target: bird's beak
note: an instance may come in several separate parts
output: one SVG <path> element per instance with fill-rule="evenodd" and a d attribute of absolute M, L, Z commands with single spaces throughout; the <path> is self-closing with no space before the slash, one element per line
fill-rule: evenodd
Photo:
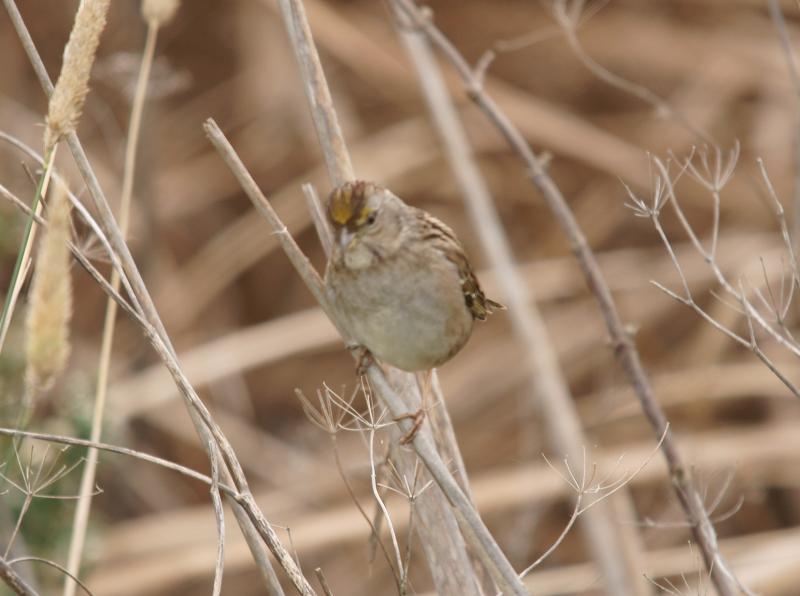
<path fill-rule="evenodd" d="M 346 248 L 352 240 L 355 234 L 355 233 L 347 230 L 347 228 L 341 228 L 339 236 L 339 244 L 342 249 Z"/>

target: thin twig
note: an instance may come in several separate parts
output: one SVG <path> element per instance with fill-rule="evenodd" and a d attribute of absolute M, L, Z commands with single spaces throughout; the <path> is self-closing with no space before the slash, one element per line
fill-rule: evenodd
<path fill-rule="evenodd" d="M 73 446 L 89 447 L 108 452 L 128 456 L 166 468 L 211 486 L 212 482 L 211 477 L 192 469 L 170 461 L 146 453 L 123 447 L 105 443 L 59 435 L 27 431 L 9 428 L 0 427 L 0 436 L 21 437 Z M 220 489 L 234 496 L 238 493 L 229 486 L 220 483 Z"/>
<path fill-rule="evenodd" d="M 149 325 L 126 299 L 121 296 L 92 264 L 87 256 L 74 243 L 70 242 L 69 247 L 74 257 L 79 263 L 95 280 L 108 295 L 110 297 L 115 300 L 124 311 L 141 325 L 145 326 Z M 8 200 L 26 214 L 32 213 L 31 208 L 12 193 L 0 183 L 0 195 Z M 46 220 L 42 217 L 34 214 L 34 217 L 40 226 L 45 227 L 48 225 Z"/>
<path fill-rule="evenodd" d="M 795 95 L 795 124 L 794 147 L 794 177 L 793 226 L 792 232 L 794 249 L 798 247 L 800 242 L 800 74 L 786 23 L 778 0 L 769 0 L 768 4 L 770 15 L 775 25 L 786 62 Z"/>
<path fill-rule="evenodd" d="M 306 199 L 309 210 L 314 226 L 323 248 L 326 257 L 330 256 L 332 250 L 333 242 L 332 232 L 329 225 L 327 225 L 325 212 L 316 190 L 312 184 L 308 183 L 302 185 L 302 190 Z"/>
<path fill-rule="evenodd" d="M 9 288 L 4 300 L 2 311 L 0 315 L 0 351 L 2 350 L 11 322 L 19 294 L 29 271 L 30 256 L 37 231 L 37 227 L 34 215 L 41 215 L 44 197 L 47 193 L 48 185 L 52 174 L 57 145 L 50 148 L 45 155 L 44 164 L 44 170 L 37 183 L 32 205 L 32 212 L 27 219 L 22 240 L 13 270 Z"/>
<path fill-rule="evenodd" d="M 106 235 L 99 224 L 79 199 L 68 188 L 67 183 L 54 171 L 54 179 L 65 188 L 73 208 L 80 216 L 106 251 L 106 255 L 115 271 L 119 274 L 131 304 L 138 313 L 143 313 L 135 294 L 118 257 L 114 251 Z M 36 151 L 15 137 L 0 130 L 0 140 L 7 142 L 18 149 L 43 166 L 45 161 Z M 30 212 L 29 208 L 26 212 Z"/>
<path fill-rule="evenodd" d="M 297 61 L 306 94 L 330 176 L 334 186 L 338 186 L 345 182 L 356 178 L 332 102 L 331 96 L 319 58 L 302 4 L 296 0 L 279 0 L 286 30 L 296 51 Z"/>
<path fill-rule="evenodd" d="M 317 577 L 323 590 L 324 596 L 333 596 L 333 593 L 329 586 L 322 569 L 318 567 L 314 570 Z"/>
<path fill-rule="evenodd" d="M 158 27 L 154 24 L 149 24 L 133 104 L 126 144 L 119 218 L 119 226 L 123 239 L 127 236 L 135 167 L 135 161 L 150 70 L 154 58 Z M 81 477 L 80 492 L 81 496 L 75 509 L 67 561 L 67 570 L 74 576 L 79 572 L 92 502 L 91 493 L 95 481 L 98 458 L 98 450 L 89 449 Z M 103 328 L 90 434 L 91 441 L 99 441 L 102 432 L 117 311 L 117 303 L 110 297 L 107 301 Z M 75 583 L 66 580 L 63 591 L 63 596 L 73 596 L 75 592 Z M 119 272 L 114 268 L 111 279 L 111 286 L 117 291 L 120 286 Z"/>
<path fill-rule="evenodd" d="M 369 459 L 370 465 L 370 484 L 374 499 L 381 511 L 383 518 L 386 522 L 396 560 L 396 568 L 399 573 L 401 586 L 405 582 L 405 578 L 402 571 L 404 567 L 396 533 L 394 527 L 391 516 L 385 503 L 378 490 L 377 479 L 377 472 L 374 453 L 375 441 L 375 433 L 376 427 L 374 423 L 369 426 L 368 433 Z M 370 416 L 373 408 L 369 408 Z"/>
<path fill-rule="evenodd" d="M 19 557 L 9 561 L 11 565 L 22 562 L 39 562 L 50 566 L 62 572 L 65 576 L 67 581 L 74 583 L 74 585 L 79 586 L 84 592 L 90 596 L 94 594 L 89 590 L 88 586 L 74 575 L 69 572 L 66 568 L 53 561 L 39 557 L 26 556 L 28 557 Z"/>
<path fill-rule="evenodd" d="M 212 482 L 210 487 L 210 491 L 213 507 L 215 511 L 216 527 L 218 539 L 217 557 L 215 567 L 212 596 L 220 596 L 221 592 L 224 567 L 225 539 L 225 529 L 224 514 L 220 490 L 220 469 L 219 462 L 221 459 L 218 448 L 215 443 L 210 443 L 209 448 L 213 456 L 211 460 L 211 474 Z"/>
<path fill-rule="evenodd" d="M 655 108 L 659 114 L 667 115 L 704 142 L 715 145 L 715 141 L 708 132 L 698 127 L 689 120 L 686 115 L 672 107 L 668 102 L 646 87 L 640 84 L 629 80 L 611 71 L 599 63 L 586 52 L 578 37 L 578 28 L 582 18 L 582 2 L 576 2 L 568 9 L 566 0 L 554 0 L 552 4 L 553 14 L 574 54 L 587 70 L 600 80 L 613 87 L 633 96 Z"/>
<path fill-rule="evenodd" d="M 15 593 L 20 596 L 39 596 L 37 592 L 20 576 L 4 558 L 0 558 L 0 579 Z"/>

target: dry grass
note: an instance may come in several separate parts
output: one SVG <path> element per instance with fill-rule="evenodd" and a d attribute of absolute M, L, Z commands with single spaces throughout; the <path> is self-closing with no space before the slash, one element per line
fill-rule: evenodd
<path fill-rule="evenodd" d="M 299 184 L 311 181 L 323 197 L 330 188 L 281 18 L 272 0 L 182 4 L 175 18 L 160 27 L 133 186 L 130 245 L 188 376 L 234 445 L 259 504 L 321 594 L 313 569 L 321 567 L 333 594 L 394 594 L 396 580 L 382 555 L 372 556 L 368 530 L 338 473 L 329 437 L 306 419 L 294 389 L 312 397 L 323 384 L 346 396 L 356 385 L 351 359 L 306 289 L 202 132 L 207 116 L 218 122 L 298 243 L 320 271 L 325 262 Z M 486 73 L 486 87 L 537 150 L 551 153 L 547 167 L 577 215 L 638 346 L 681 450 L 716 523 L 722 552 L 743 584 L 765 595 L 793 595 L 799 582 L 798 432 L 800 403 L 745 345 L 739 345 L 649 283 L 652 278 L 681 295 L 682 281 L 652 224 L 632 216 L 621 179 L 641 198 L 651 191 L 647 153 L 685 157 L 701 139 L 679 119 L 600 78 L 577 55 L 544 2 L 434 1 L 436 22 L 474 65 L 489 48 L 498 52 Z M 738 140 L 742 149 L 734 175 L 721 193 L 716 263 L 734 287 L 766 289 L 760 259 L 765 259 L 775 293 L 790 262 L 757 161 L 761 157 L 791 223 L 793 215 L 797 102 L 780 39 L 764 1 L 621 0 L 603 7 L 576 30 L 581 50 L 600 66 L 647 89 L 727 151 Z M 606 330 L 566 242 L 503 139 L 464 97 L 453 71 L 443 64 L 444 75 L 510 244 L 523 292 L 531 288 L 600 476 L 633 469 L 648 458 L 656 442 L 607 342 Z M 451 224 L 459 233 L 493 296 L 504 297 L 469 218 L 388 9 L 383 3 L 305 1 L 356 174 L 382 183 Z M 479 511 L 517 571 L 544 553 L 569 522 L 572 492 L 539 455 L 559 463 L 565 455 L 549 445 L 538 411 L 526 397 L 530 383 L 511 317 L 501 314 L 479 327 L 465 350 L 438 372 Z M 94 498 L 83 578 L 96 595 L 210 594 L 218 545 L 209 486 L 135 459 L 101 453 L 97 482 L 104 492 Z M 105 441 L 159 455 L 211 475 L 207 459 L 174 386 L 132 320 L 120 316 L 112 356 Z M 108 197 L 120 197 L 131 88 L 147 29 L 137 6 L 113 2 L 78 132 Z M 642 546 L 639 572 L 695 595 L 706 580 L 661 461 L 655 457 L 627 486 L 637 523 L 615 508 L 609 517 L 635 533 Z M 106 295 L 80 271 L 76 275 L 70 367 L 35 412 L 31 428 L 87 437 Z M 9 23 L 0 19 L 0 128 L 38 148 L 47 105 Z M 748 341 L 748 318 L 720 299 L 717 280 L 670 207 L 660 219 L 697 306 Z M 536 594 L 603 593 L 596 563 L 577 525 L 525 582 Z M 64 563 L 74 502 L 45 508 L 34 500 L 14 547 Z M 57 72 L 76 7 L 38 1 L 19 4 L 49 71 Z M 227 522 L 223 594 L 263 594 L 253 559 L 234 522 Z M 338 432 L 337 451 L 352 489 L 369 516 L 376 514 L 363 433 Z M 687 175 L 675 186 L 683 212 L 707 249 L 716 222 L 714 197 Z M 16 317 L 0 357 L 2 395 L 20 396 L 24 317 Z M 0 204 L 1 280 L 6 288 L 25 220 L 5 201 Z M 0 183 L 27 201 L 34 193 L 18 151 L 0 146 Z M 760 332 L 758 345 L 792 385 L 799 386 L 796 356 Z M 403 557 L 408 532 L 407 495 L 383 492 Z M 413 543 L 408 579 L 412 594 L 433 589 L 418 542 Z M 46 594 L 63 584 L 58 570 L 20 565 Z M 789 39 L 798 48 L 800 11 L 795 1 L 783 1 Z M 81 224 L 74 241 L 90 258 L 102 254 Z M 57 170 L 85 197 L 64 149 Z M 58 484 L 65 495 L 76 493 L 75 473 Z M 47 541 L 36 530 L 37 515 L 53 526 Z M 1 535 L 8 535 L 16 518 L 0 515 Z M 787 311 L 786 328 L 796 331 L 797 307 Z M 403 485 L 390 475 L 379 481 L 397 491 Z M 8 422 L 17 413 L 10 405 L 2 410 Z"/>

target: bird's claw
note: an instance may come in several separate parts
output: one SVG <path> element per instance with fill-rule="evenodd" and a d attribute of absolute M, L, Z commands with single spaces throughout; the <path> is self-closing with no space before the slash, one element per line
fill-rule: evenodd
<path fill-rule="evenodd" d="M 401 445 L 405 445 L 413 441 L 415 436 L 419 430 L 425 418 L 425 410 L 421 408 L 415 412 L 405 414 L 395 418 L 395 422 L 399 422 L 403 420 L 409 419 L 413 422 L 411 428 L 401 437 L 400 442 Z"/>
<path fill-rule="evenodd" d="M 373 355 L 367 348 L 359 344 L 347 344 L 347 349 L 356 355 L 357 360 L 356 365 L 356 374 L 359 376 L 365 376 L 369 367 L 375 362 Z"/>

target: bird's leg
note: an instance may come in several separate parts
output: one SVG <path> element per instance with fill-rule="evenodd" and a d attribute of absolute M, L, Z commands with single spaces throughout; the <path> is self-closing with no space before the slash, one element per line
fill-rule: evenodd
<path fill-rule="evenodd" d="M 346 348 L 357 356 L 356 369 L 356 374 L 359 376 L 365 376 L 368 368 L 375 362 L 375 360 L 371 352 L 365 347 L 359 344 L 354 343 L 352 344 L 347 344 Z"/>
<path fill-rule="evenodd" d="M 411 442 L 420 428 L 425 419 L 426 413 L 424 408 L 421 408 L 413 413 L 404 414 L 393 419 L 397 422 L 408 419 L 412 420 L 413 423 L 410 429 L 401 437 L 400 442 L 401 445 L 405 445 Z"/>
<path fill-rule="evenodd" d="M 409 419 L 413 421 L 413 425 L 405 435 L 400 440 L 400 444 L 404 445 L 411 442 L 424 421 L 429 404 L 428 396 L 431 383 L 432 370 L 426 372 L 416 373 L 415 376 L 421 399 L 421 406 L 416 412 L 406 414 L 396 418 L 395 421 Z"/>

